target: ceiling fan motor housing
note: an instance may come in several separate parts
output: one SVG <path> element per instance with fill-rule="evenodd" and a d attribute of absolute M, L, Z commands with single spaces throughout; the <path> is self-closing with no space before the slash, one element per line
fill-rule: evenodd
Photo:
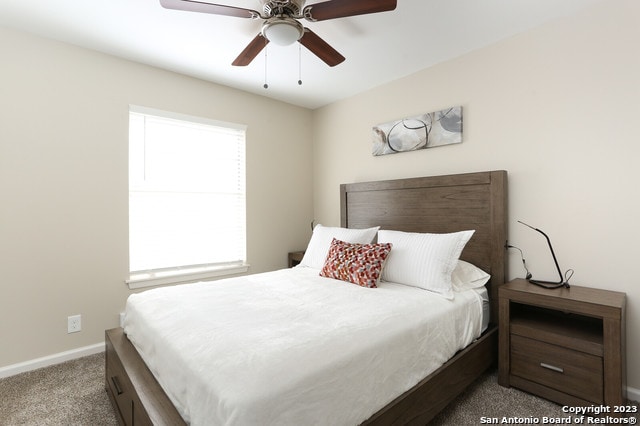
<path fill-rule="evenodd" d="M 299 17 L 301 13 L 302 9 L 304 5 L 304 0 L 262 0 L 264 13 L 267 16 L 282 16 Z"/>

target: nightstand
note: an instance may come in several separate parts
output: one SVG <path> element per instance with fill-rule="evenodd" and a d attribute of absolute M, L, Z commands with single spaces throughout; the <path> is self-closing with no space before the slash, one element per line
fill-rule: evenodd
<path fill-rule="evenodd" d="M 569 288 L 547 289 L 531 284 L 524 280 L 516 279 L 499 288 L 499 384 L 507 387 L 512 386 L 564 405 L 577 406 L 600 404 L 611 406 L 624 404 L 626 400 L 625 293 L 575 286 Z"/>
<path fill-rule="evenodd" d="M 303 251 L 299 251 L 295 252 L 289 252 L 288 255 L 288 267 L 290 268 L 295 266 L 299 264 L 303 258 L 305 252 Z"/>

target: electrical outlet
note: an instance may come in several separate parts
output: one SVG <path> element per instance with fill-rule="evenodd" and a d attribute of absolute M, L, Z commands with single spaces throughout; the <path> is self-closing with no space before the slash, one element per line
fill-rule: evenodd
<path fill-rule="evenodd" d="M 68 333 L 73 333 L 81 331 L 81 315 L 74 315 L 68 317 Z"/>

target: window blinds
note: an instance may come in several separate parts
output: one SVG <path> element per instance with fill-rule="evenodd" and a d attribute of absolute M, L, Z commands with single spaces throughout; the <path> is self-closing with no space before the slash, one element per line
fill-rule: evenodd
<path fill-rule="evenodd" d="M 132 107 L 130 111 L 129 200 L 129 238 L 131 275 L 140 274 L 152 275 L 178 273 L 189 270 L 199 270 L 222 265 L 242 265 L 246 260 L 245 127 L 198 118 Z"/>

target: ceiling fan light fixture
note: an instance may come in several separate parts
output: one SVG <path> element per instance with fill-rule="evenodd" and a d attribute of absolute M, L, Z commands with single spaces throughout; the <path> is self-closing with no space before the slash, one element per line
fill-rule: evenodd
<path fill-rule="evenodd" d="M 299 22 L 294 19 L 286 18 L 276 18 L 267 20 L 263 26 L 262 31 L 263 36 L 269 41 L 282 46 L 291 45 L 300 39 L 304 33 L 304 27 Z"/>

